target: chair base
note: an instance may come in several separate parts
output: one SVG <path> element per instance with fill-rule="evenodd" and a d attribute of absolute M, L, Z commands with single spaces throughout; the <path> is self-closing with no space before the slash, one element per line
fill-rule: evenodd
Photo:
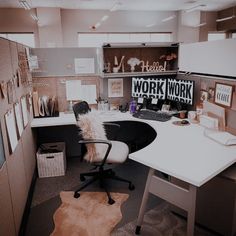
<path fill-rule="evenodd" d="M 111 179 L 119 181 L 128 183 L 129 185 L 129 190 L 131 190 L 131 191 L 135 189 L 135 187 L 132 183 L 131 181 L 127 180 L 116 175 L 114 171 L 112 169 L 108 169 L 104 170 L 101 166 L 99 169 L 99 171 L 84 173 L 80 174 L 80 180 L 83 181 L 84 181 L 86 176 L 93 177 L 89 180 L 78 189 L 74 192 L 74 198 L 79 198 L 80 195 L 79 192 L 91 184 L 96 181 L 99 181 L 100 185 L 100 187 L 104 189 L 107 194 L 108 198 L 108 203 L 111 205 L 115 203 L 115 202 L 111 197 L 110 193 L 107 188 L 105 184 L 105 180 L 107 179 Z"/>

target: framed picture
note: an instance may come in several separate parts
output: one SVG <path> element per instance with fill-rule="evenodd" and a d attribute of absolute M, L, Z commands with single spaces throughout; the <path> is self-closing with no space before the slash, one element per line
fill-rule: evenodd
<path fill-rule="evenodd" d="M 215 93 L 214 102 L 219 105 L 222 105 L 226 107 L 231 107 L 232 102 L 233 88 L 234 88 L 233 85 L 226 84 L 222 83 L 216 83 L 215 86 Z"/>
<path fill-rule="evenodd" d="M 121 78 L 117 79 L 108 79 L 108 97 L 123 97 L 123 79 Z"/>
<path fill-rule="evenodd" d="M 200 100 L 203 101 L 207 101 L 209 97 L 208 91 L 204 90 L 200 90 Z"/>

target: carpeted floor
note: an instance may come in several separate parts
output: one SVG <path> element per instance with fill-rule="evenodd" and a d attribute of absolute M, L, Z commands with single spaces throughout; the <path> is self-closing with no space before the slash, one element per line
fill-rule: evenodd
<path fill-rule="evenodd" d="M 170 211 L 170 207 L 168 203 L 163 202 L 153 209 L 149 211 L 145 214 L 141 229 L 141 235 L 144 236 L 186 236 L 186 231 L 187 227 L 186 224 L 186 220 L 174 214 Z M 115 230 L 110 236 L 133 236 L 136 228 L 136 220 L 135 220 Z M 211 233 L 198 227 L 195 227 L 195 236 L 212 236 L 215 235 Z"/>
<path fill-rule="evenodd" d="M 79 158 L 73 158 L 68 160 L 66 175 L 60 177 L 42 178 L 37 180 L 33 198 L 32 205 L 26 231 L 24 236 L 48 236 L 54 231 L 53 215 L 60 206 L 61 202 L 59 194 L 63 191 L 75 190 L 80 185 L 79 173 L 88 171 L 91 166 L 85 163 L 80 162 Z M 124 193 L 129 194 L 129 198 L 122 204 L 121 209 L 123 215 L 121 221 L 116 226 L 112 233 L 112 236 L 129 236 L 134 235 L 135 224 L 142 198 L 148 172 L 148 168 L 138 163 L 131 160 L 129 160 L 122 165 L 116 166 L 114 169 L 118 175 L 131 180 L 136 187 L 134 191 L 129 191 L 128 186 L 124 183 L 113 181 L 108 183 L 111 192 Z M 142 227 L 142 236 L 170 235 L 183 236 L 178 232 L 184 232 L 186 221 L 176 216 L 173 216 L 168 209 L 168 205 L 163 200 L 151 195 L 148 201 L 145 218 Z M 85 191 L 100 191 L 100 188 L 98 184 L 94 184 L 88 187 Z M 211 234 L 204 230 L 202 234 L 195 234 L 198 236 L 212 236 L 215 234 Z M 163 228 L 162 234 L 157 234 L 158 230 L 162 229 L 163 225 L 167 228 Z"/>

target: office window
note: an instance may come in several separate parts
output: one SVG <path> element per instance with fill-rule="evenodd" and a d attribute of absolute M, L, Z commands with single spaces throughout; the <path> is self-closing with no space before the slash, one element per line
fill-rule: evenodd
<path fill-rule="evenodd" d="M 34 35 L 33 33 L 1 33 L 0 36 L 1 37 L 17 42 L 23 44 L 32 48 L 36 47 L 35 46 L 35 42 Z"/>
<path fill-rule="evenodd" d="M 172 33 L 154 33 L 150 34 L 150 42 L 173 42 L 173 37 Z"/>
<path fill-rule="evenodd" d="M 217 40 L 225 39 L 226 37 L 226 33 L 222 32 L 216 32 L 212 33 L 208 33 L 208 41 Z"/>
<path fill-rule="evenodd" d="M 114 43 L 126 43 L 130 41 L 130 34 L 124 34 L 120 33 L 122 34 L 116 33 L 117 34 L 113 33 L 115 34 L 108 34 L 108 39 L 107 41 L 111 43 L 111 42 Z"/>
<path fill-rule="evenodd" d="M 143 42 L 147 43 L 152 42 L 152 43 L 159 42 L 171 42 L 173 41 L 173 37 L 172 33 L 78 33 L 78 47 L 101 47 L 103 44 L 108 43 L 143 43 Z"/>
<path fill-rule="evenodd" d="M 150 34 L 146 34 L 142 33 L 138 34 L 135 33 L 131 34 L 130 35 L 130 43 L 139 43 L 146 42 L 150 42 Z"/>
<path fill-rule="evenodd" d="M 236 33 L 232 33 L 232 38 L 236 38 Z"/>
<path fill-rule="evenodd" d="M 78 46 L 81 47 L 100 47 L 105 43 L 107 42 L 107 34 L 103 33 L 97 33 L 85 34 L 81 33 L 83 34 L 78 34 Z"/>

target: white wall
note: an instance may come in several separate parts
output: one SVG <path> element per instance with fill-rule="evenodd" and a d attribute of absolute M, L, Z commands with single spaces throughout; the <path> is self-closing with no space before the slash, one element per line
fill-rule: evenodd
<path fill-rule="evenodd" d="M 34 9 L 27 11 L 23 9 L 15 9 L 1 8 L 0 11 L 0 32 L 6 33 L 11 32 L 19 33 L 24 32 L 33 32 L 35 36 L 35 44 L 37 48 L 39 46 L 38 35 L 38 29 L 37 22 L 32 19 L 30 15 L 30 13 L 31 13 L 35 14 L 36 12 Z"/>
<path fill-rule="evenodd" d="M 62 35 L 61 20 L 60 8 L 37 8 L 37 16 L 39 19 L 38 25 L 39 37 L 39 46 L 43 48 L 46 47 L 63 47 Z"/>
<path fill-rule="evenodd" d="M 184 15 L 186 14 L 182 11 L 179 12 L 178 23 L 178 34 L 177 39 L 178 37 L 178 42 L 182 42 L 186 43 L 197 42 L 199 41 L 199 28 L 195 28 L 190 25 L 196 24 L 197 21 L 199 21 L 199 19 L 196 19 L 191 22 L 189 20 L 189 16 L 191 15 Z M 196 17 L 194 14 L 193 17 Z"/>

